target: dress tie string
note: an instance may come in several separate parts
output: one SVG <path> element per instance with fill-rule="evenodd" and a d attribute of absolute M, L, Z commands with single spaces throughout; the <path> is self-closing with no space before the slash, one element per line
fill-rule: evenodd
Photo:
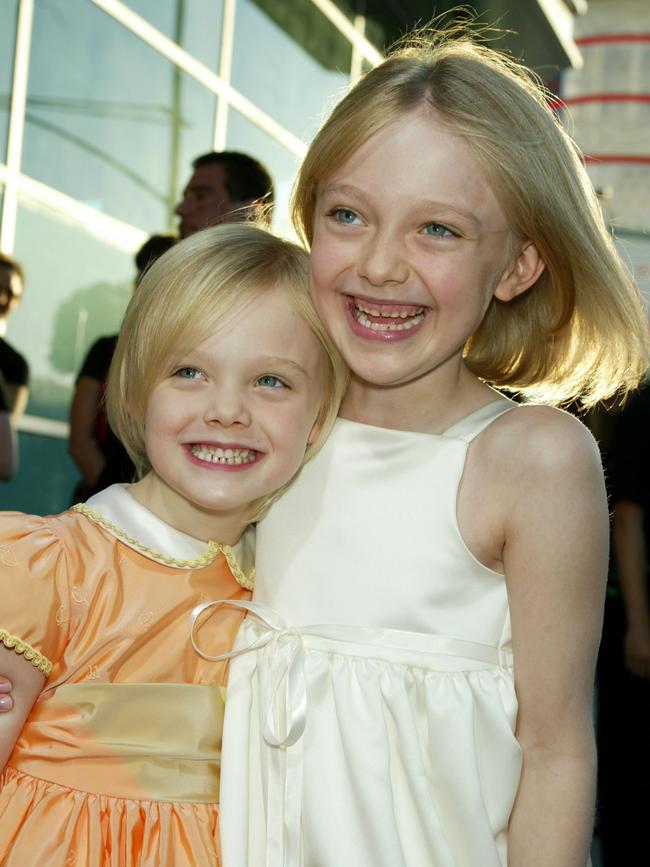
<path fill-rule="evenodd" d="M 300 867 L 302 779 L 302 739 L 307 717 L 307 693 L 304 663 L 304 643 L 300 630 L 288 625 L 276 611 L 252 601 L 228 600 L 217 600 L 196 605 L 190 616 L 190 638 L 193 648 L 202 658 L 212 661 L 225 661 L 255 650 L 261 650 L 259 661 L 262 687 L 261 706 L 263 713 L 263 736 L 268 749 L 264 751 L 267 765 L 266 782 L 267 838 L 266 867 Z M 195 635 L 200 617 L 208 610 L 222 605 L 246 609 L 263 629 L 262 634 L 249 645 L 218 655 L 207 654 L 199 646 Z"/>

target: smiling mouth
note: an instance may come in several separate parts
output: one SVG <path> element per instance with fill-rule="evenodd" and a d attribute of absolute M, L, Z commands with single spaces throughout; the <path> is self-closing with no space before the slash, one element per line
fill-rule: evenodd
<path fill-rule="evenodd" d="M 426 315 L 425 308 L 414 305 L 394 304 L 375 304 L 353 298 L 351 306 L 352 315 L 358 324 L 374 332 L 383 333 L 406 332 L 419 325 L 424 319 Z"/>
<path fill-rule="evenodd" d="M 205 444 L 192 444 L 188 447 L 192 455 L 200 460 L 216 464 L 220 464 L 234 466 L 253 463 L 257 458 L 258 452 L 254 450 L 234 448 L 222 448 L 214 446 L 209 446 Z"/>

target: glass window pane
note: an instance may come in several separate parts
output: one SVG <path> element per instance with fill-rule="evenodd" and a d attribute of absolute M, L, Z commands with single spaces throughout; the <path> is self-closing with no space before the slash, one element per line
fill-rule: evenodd
<path fill-rule="evenodd" d="M 305 140 L 309 140 L 318 127 L 324 111 L 331 106 L 348 84 L 351 61 L 351 46 L 342 34 L 310 2 L 287 0 L 239 0 L 237 5 L 232 73 L 232 85 L 289 130 Z"/>
<path fill-rule="evenodd" d="M 135 271 L 132 255 L 92 236 L 56 213 L 23 201 L 18 209 L 14 255 L 24 267 L 26 280 L 23 302 L 8 320 L 7 340 L 27 358 L 30 368 L 30 398 L 27 413 L 53 419 L 66 420 L 75 377 L 90 345 L 100 336 L 117 332 L 128 300 Z"/>
<path fill-rule="evenodd" d="M 22 171 L 92 206 L 147 231 L 159 231 L 173 224 L 173 207 L 186 180 L 186 168 L 197 154 L 212 149 L 215 97 L 91 3 L 81 0 L 36 0 Z"/>
<path fill-rule="evenodd" d="M 67 452 L 67 440 L 25 433 L 19 433 L 19 463 L 18 472 L 10 482 L 0 482 L 0 510 L 20 511 L 30 514 L 55 514 L 61 512 L 71 504 L 74 488 L 78 480 L 79 474 Z"/>
<path fill-rule="evenodd" d="M 292 186 L 299 162 L 295 156 L 240 114 L 235 109 L 230 109 L 228 115 L 227 149 L 242 151 L 260 160 L 270 172 L 274 183 L 275 195 L 275 204 L 273 222 L 274 230 L 283 235 L 294 235 L 288 212 L 288 205 Z"/>
<path fill-rule="evenodd" d="M 387 29 L 386 23 L 385 19 L 389 13 L 385 12 L 382 21 L 373 16 L 368 15 L 365 20 L 365 38 L 380 51 L 385 51 L 392 41 L 396 39 L 407 30 L 407 26 L 403 20 L 396 20 L 392 22 L 393 26 L 392 31 Z"/>
<path fill-rule="evenodd" d="M 366 5 L 365 1 L 359 4 L 358 0 L 334 0 L 334 5 L 353 23 L 357 11 L 358 11 L 356 7 L 362 7 Z"/>
<path fill-rule="evenodd" d="M 214 71 L 218 69 L 223 10 L 223 0 L 146 0 L 126 0 L 128 6 L 167 36 L 175 41 L 202 63 Z"/>
<path fill-rule="evenodd" d="M 8 121 L 12 83 L 18 0 L 4 0 L 0 5 L 0 161 L 5 163 L 7 141 Z"/>

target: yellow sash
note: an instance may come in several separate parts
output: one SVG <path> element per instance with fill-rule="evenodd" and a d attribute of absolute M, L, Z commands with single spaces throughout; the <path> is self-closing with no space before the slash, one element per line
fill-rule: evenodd
<path fill-rule="evenodd" d="M 65 684 L 37 703 L 25 726 L 8 764 L 22 772 L 60 785 L 106 796 L 156 801 L 218 803 L 220 758 L 224 708 L 220 687 L 182 684 Z"/>

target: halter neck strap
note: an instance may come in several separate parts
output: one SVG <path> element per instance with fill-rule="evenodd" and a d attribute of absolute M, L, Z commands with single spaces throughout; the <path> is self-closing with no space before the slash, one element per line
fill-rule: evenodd
<path fill-rule="evenodd" d="M 502 398 L 498 398 L 474 411 L 456 423 L 444 433 L 444 436 L 461 439 L 469 443 L 495 419 L 518 406 L 515 402 Z"/>

